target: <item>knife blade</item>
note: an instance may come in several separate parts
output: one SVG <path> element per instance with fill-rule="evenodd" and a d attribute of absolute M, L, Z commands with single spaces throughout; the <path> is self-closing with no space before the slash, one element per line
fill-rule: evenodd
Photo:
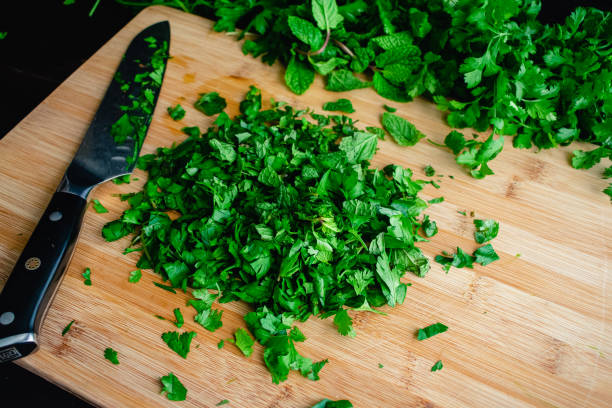
<path fill-rule="evenodd" d="M 148 129 L 159 94 L 165 71 L 170 37 L 170 26 L 166 20 L 152 25 L 141 32 L 132 40 L 125 53 L 75 156 L 66 171 L 56 191 L 26 245 L 0 295 L 0 362 L 11 361 L 25 356 L 36 350 L 39 344 L 38 336 L 43 320 L 70 261 L 79 233 L 89 193 L 97 185 L 113 178 L 130 174 L 134 167 Z"/>

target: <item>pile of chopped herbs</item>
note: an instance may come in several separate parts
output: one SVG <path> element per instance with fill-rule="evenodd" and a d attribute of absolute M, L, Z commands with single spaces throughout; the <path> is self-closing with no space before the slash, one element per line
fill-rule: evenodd
<path fill-rule="evenodd" d="M 292 369 L 306 377 L 315 380 L 326 361 L 316 362 L 299 354 L 295 345 L 306 338 L 292 322 L 306 320 L 312 315 L 335 316 L 334 322 L 341 334 L 355 336 L 351 319 L 346 310 L 372 311 L 384 305 L 395 306 L 404 302 L 408 285 L 400 280 L 408 272 L 424 277 L 430 267 L 429 261 L 415 244 L 426 239 L 418 233 L 423 221 L 421 214 L 428 204 L 417 196 L 424 182 L 413 180 L 411 171 L 391 164 L 381 170 L 368 167 L 377 147 L 377 135 L 357 129 L 351 119 L 344 116 L 325 116 L 273 102 L 271 109 L 262 109 L 261 92 L 252 86 L 240 106 L 240 114 L 233 119 L 221 111 L 211 128 L 202 133 L 196 126 L 182 129 L 188 136 L 182 143 L 139 158 L 137 165 L 148 172 L 148 180 L 141 191 L 120 196 L 130 205 L 120 218 L 105 225 L 101 233 L 110 242 L 132 233 L 132 243 L 126 252 L 141 251 L 137 268 L 152 269 L 168 281 L 170 290 L 193 288 L 190 304 L 196 312 L 194 320 L 211 332 L 222 326 L 222 313 L 212 307 L 216 299 L 220 304 L 243 299 L 255 309 L 244 317 L 249 330 L 264 347 L 264 360 L 276 382 L 284 381 Z M 174 351 L 186 358 L 193 333 L 167 332 L 162 337 Z M 246 355 L 250 355 L 247 333 L 236 334 L 235 343 Z"/>
<path fill-rule="evenodd" d="M 294 92 L 301 95 L 312 85 L 316 73 L 326 77 L 326 89 L 337 92 L 372 86 L 382 97 L 405 103 L 420 95 L 432 100 L 447 114 L 447 123 L 454 128 L 473 128 L 482 131 L 492 128 L 496 134 L 514 136 L 514 147 L 543 149 L 566 145 L 578 140 L 595 143 L 597 147 L 589 152 L 575 150 L 571 165 L 577 169 L 590 168 L 603 159 L 612 157 L 612 14 L 592 8 L 578 8 L 568 16 L 563 24 L 545 25 L 538 20 L 541 7 L 541 0 L 379 0 L 367 2 L 362 0 L 315 0 L 300 2 L 282 0 L 190 1 L 158 0 L 116 0 L 129 5 L 163 4 L 216 19 L 214 30 L 232 32 L 244 28 L 237 39 L 244 39 L 243 51 L 269 64 L 279 61 L 286 66 L 285 83 Z M 460 163 L 469 167 L 476 178 L 492 174 L 484 161 L 467 160 Z M 604 172 L 603 178 L 612 178 L 612 167 Z M 612 199 L 612 184 L 605 191 Z"/>

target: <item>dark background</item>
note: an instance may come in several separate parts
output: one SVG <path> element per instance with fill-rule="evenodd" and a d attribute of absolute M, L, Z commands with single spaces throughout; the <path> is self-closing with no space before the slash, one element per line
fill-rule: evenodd
<path fill-rule="evenodd" d="M 2 107 L 0 111 L 0 139 L 31 111 L 63 81 L 129 21 L 138 10 L 117 4 L 112 0 L 102 0 L 92 17 L 87 16 L 95 0 L 76 0 L 75 4 L 64 6 L 62 0 L 24 1 L 12 1 L 4 0 L 0 6 L 0 32 L 8 32 L 7 38 L 0 40 L 0 94 Z M 18 403 L 22 406 L 47 405 L 60 405 L 66 408 L 90 406 L 86 403 L 12 363 L 0 364 L 0 389 L 4 390 L 2 404 Z M 577 0 L 544 0 L 540 20 L 547 22 L 560 22 L 577 6 L 592 6 L 602 9 L 612 9 L 612 0 L 581 1 Z"/>

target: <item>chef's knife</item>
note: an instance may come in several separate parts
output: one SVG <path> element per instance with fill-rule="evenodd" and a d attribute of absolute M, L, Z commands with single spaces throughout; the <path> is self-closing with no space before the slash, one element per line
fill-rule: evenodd
<path fill-rule="evenodd" d="M 96 185 L 116 177 L 131 174 L 153 114 L 165 70 L 170 37 L 169 23 L 165 21 L 146 28 L 132 40 L 94 117 L 75 156 L 69 166 L 60 184 L 26 245 L 0 295 L 0 362 L 9 361 L 25 356 L 36 350 L 38 346 L 38 334 L 45 315 L 71 258 L 80 228 L 89 193 Z"/>

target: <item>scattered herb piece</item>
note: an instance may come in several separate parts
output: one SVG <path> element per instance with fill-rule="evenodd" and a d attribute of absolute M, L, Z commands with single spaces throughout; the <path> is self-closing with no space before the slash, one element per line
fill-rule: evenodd
<path fill-rule="evenodd" d="M 8 33 L 9 32 L 0 32 L 0 40 L 2 40 L 6 38 Z"/>
<path fill-rule="evenodd" d="M 200 97 L 194 106 L 206 115 L 211 116 L 217 114 L 221 112 L 226 108 L 227 104 L 225 99 L 219 96 L 218 92 L 210 92 L 208 93 L 200 94 Z"/>
<path fill-rule="evenodd" d="M 165 285 L 157 282 L 153 282 L 154 285 L 167 291 L 172 293 L 176 294 L 176 293 L 175 289 L 171 286 Z"/>
<path fill-rule="evenodd" d="M 382 124 L 384 129 L 388 131 L 399 146 L 413 146 L 422 138 L 426 136 L 416 129 L 414 125 L 407 120 L 392 113 L 384 112 L 382 118 Z"/>
<path fill-rule="evenodd" d="M 186 358 L 189 352 L 192 339 L 196 336 L 196 332 L 185 332 L 179 335 L 179 333 L 175 331 L 171 332 L 167 332 L 162 334 L 162 338 L 164 342 L 168 345 L 168 347 L 184 358 Z"/>
<path fill-rule="evenodd" d="M 447 331 L 448 327 L 441 323 L 436 323 L 419 330 L 417 334 L 417 340 L 421 341 L 429 338 L 433 336 Z"/>
<path fill-rule="evenodd" d="M 492 170 L 488 167 L 488 162 L 493 159 L 502 151 L 504 144 L 504 139 L 502 136 L 495 140 L 492 133 L 485 142 L 481 142 L 474 139 L 466 141 L 464 135 L 454 130 L 445 137 L 445 145 L 451 149 L 456 156 L 456 162 L 469 168 L 473 178 L 481 179 L 488 175 L 494 174 Z"/>
<path fill-rule="evenodd" d="M 312 408 L 353 408 L 353 405 L 347 400 L 340 400 L 334 401 L 327 399 L 325 399 L 312 406 Z"/>
<path fill-rule="evenodd" d="M 139 282 L 142 276 L 142 273 L 140 269 L 136 269 L 138 270 L 131 271 L 130 274 L 129 279 L 128 279 L 130 283 L 135 283 Z"/>
<path fill-rule="evenodd" d="M 160 315 L 155 314 L 157 315 L 155 315 L 153 316 L 160 320 L 165 320 L 167 319 Z"/>
<path fill-rule="evenodd" d="M 247 331 L 242 328 L 238 328 L 234 334 L 235 344 L 247 358 L 252 354 L 253 350 L 252 346 L 254 345 L 254 341 Z"/>
<path fill-rule="evenodd" d="M 208 308 L 210 309 L 205 309 L 198 313 L 193 319 L 202 326 L 209 331 L 213 332 L 222 326 L 221 318 L 222 318 L 223 311 L 218 310 Z"/>
<path fill-rule="evenodd" d="M 441 360 L 439 360 L 432 366 L 431 371 L 432 372 L 437 371 L 442 369 L 443 368 L 443 364 Z"/>
<path fill-rule="evenodd" d="M 230 401 L 226 399 L 223 400 L 216 404 L 216 406 L 220 406 L 224 405 L 229 404 Z"/>
<path fill-rule="evenodd" d="M 397 111 L 397 109 L 388 105 L 384 104 L 386 105 L 383 105 L 384 109 L 388 112 L 393 113 Z"/>
<path fill-rule="evenodd" d="M 380 363 L 378 363 L 378 368 L 384 368 L 384 365 Z"/>
<path fill-rule="evenodd" d="M 498 234 L 499 228 L 499 224 L 497 221 L 490 219 L 483 219 L 485 220 L 478 219 L 474 219 L 473 222 L 476 228 L 474 235 L 475 241 L 480 244 L 487 242 L 495 238 Z"/>
<path fill-rule="evenodd" d="M 522 254 L 518 253 L 514 256 L 518 258 L 522 256 L 520 255 Z"/>
<path fill-rule="evenodd" d="M 427 201 L 430 204 L 435 204 L 439 203 L 444 202 L 444 197 L 437 197 Z"/>
<path fill-rule="evenodd" d="M 117 365 L 119 364 L 117 351 L 111 348 L 106 348 L 104 351 L 104 357 L 112 363 L 112 364 Z"/>
<path fill-rule="evenodd" d="M 427 165 L 424 169 L 425 175 L 429 177 L 431 177 L 435 175 L 435 170 L 431 165 Z"/>
<path fill-rule="evenodd" d="M 468 216 L 467 215 L 466 211 L 458 211 L 456 212 L 464 216 Z"/>
<path fill-rule="evenodd" d="M 128 174 L 126 175 L 117 177 L 112 179 L 112 181 L 113 183 L 118 185 L 125 184 L 129 184 L 130 182 L 130 174 Z"/>
<path fill-rule="evenodd" d="M 344 336 L 355 337 L 356 335 L 355 331 L 352 324 L 352 320 L 345 309 L 340 309 L 336 314 L 334 318 L 334 322 L 340 334 Z"/>
<path fill-rule="evenodd" d="M 175 308 L 173 311 L 175 318 L 175 324 L 177 328 L 181 328 L 183 326 L 184 322 L 184 318 L 180 310 L 180 308 Z"/>
<path fill-rule="evenodd" d="M 186 113 L 183 107 L 179 104 L 178 104 L 174 107 L 168 107 L 167 110 L 170 116 L 174 121 L 178 121 L 184 118 L 184 117 Z"/>
<path fill-rule="evenodd" d="M 84 284 L 88 286 L 90 286 L 92 285 L 91 276 L 91 271 L 89 267 L 87 267 L 82 275 L 82 276 L 84 279 Z"/>
<path fill-rule="evenodd" d="M 163 376 L 160 380 L 162 385 L 162 389 L 161 394 L 166 393 L 167 400 L 176 401 L 181 401 L 186 400 L 187 390 L 179 380 L 173 373 L 169 373 L 167 376 Z"/>
<path fill-rule="evenodd" d="M 64 336 L 71 328 L 71 327 L 75 321 L 76 320 L 72 320 L 72 321 L 68 323 L 62 331 L 62 336 Z"/>
<path fill-rule="evenodd" d="M 92 205 L 94 209 L 97 213 L 108 213 L 108 210 L 102 205 L 98 199 L 93 199 L 92 201 Z"/>
<path fill-rule="evenodd" d="M 222 349 L 224 346 L 224 341 L 222 338 L 218 343 L 217 345 L 218 349 Z"/>
<path fill-rule="evenodd" d="M 485 266 L 495 261 L 500 259 L 496 252 L 494 250 L 491 244 L 487 244 L 477 249 L 473 254 L 475 258 L 475 262 Z"/>
<path fill-rule="evenodd" d="M 423 222 L 422 221 L 421 227 L 426 237 L 431 237 L 437 234 L 438 230 L 436 222 L 430 219 L 428 215 L 425 215 Z"/>
<path fill-rule="evenodd" d="M 334 102 L 328 102 L 323 105 L 323 109 L 327 111 L 339 111 L 347 113 L 351 113 L 356 112 L 350 100 L 342 98 Z"/>

